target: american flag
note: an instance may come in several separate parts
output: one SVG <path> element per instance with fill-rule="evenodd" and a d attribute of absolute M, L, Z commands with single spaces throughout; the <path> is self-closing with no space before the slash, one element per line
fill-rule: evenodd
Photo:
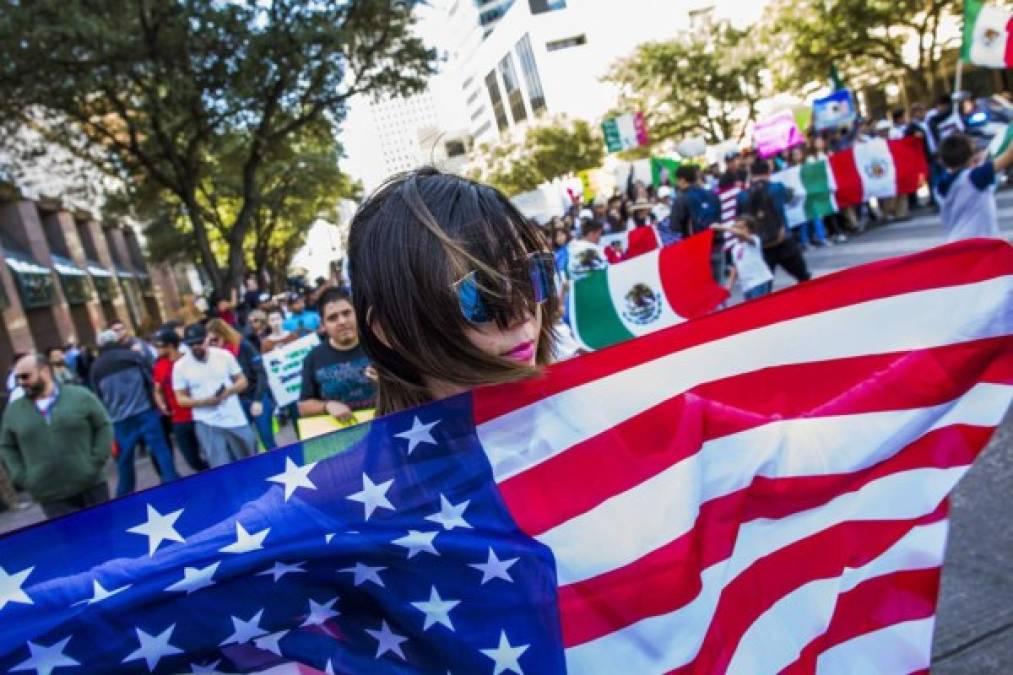
<path fill-rule="evenodd" d="M 0 670 L 7 672 L 366 672 L 515 673 L 914 672 L 928 667 L 936 595 L 946 531 L 946 497 L 1002 420 L 1013 393 L 1013 249 L 1003 242 L 976 240 L 851 270 L 554 366 L 544 378 L 486 389 L 376 420 L 369 427 L 264 454 L 0 538 Z M 329 454 L 351 436 L 362 436 L 341 453 Z"/>

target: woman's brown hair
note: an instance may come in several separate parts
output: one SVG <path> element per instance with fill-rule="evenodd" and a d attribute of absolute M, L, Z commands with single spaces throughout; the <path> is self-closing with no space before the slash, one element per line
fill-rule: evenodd
<path fill-rule="evenodd" d="M 207 331 L 216 335 L 221 338 L 224 342 L 234 346 L 239 346 L 242 340 L 241 334 L 225 321 L 216 317 L 207 322 L 206 327 Z"/>
<path fill-rule="evenodd" d="M 350 276 L 361 344 L 378 372 L 378 414 L 385 414 L 431 401 L 426 379 L 445 381 L 468 387 L 523 379 L 539 371 L 503 357 L 486 354 L 472 344 L 464 332 L 470 325 L 461 312 L 455 283 L 471 272 L 476 272 L 484 295 L 496 294 L 498 310 L 493 318 L 502 329 L 536 308 L 529 284 L 515 282 L 520 278 L 512 266 L 534 253 L 550 250 L 542 234 L 497 189 L 429 168 L 393 177 L 365 201 L 352 219 L 349 243 Z M 539 366 L 549 363 L 555 341 L 553 325 L 559 311 L 559 298 L 552 288 L 542 306 L 542 321 L 535 359 Z"/>

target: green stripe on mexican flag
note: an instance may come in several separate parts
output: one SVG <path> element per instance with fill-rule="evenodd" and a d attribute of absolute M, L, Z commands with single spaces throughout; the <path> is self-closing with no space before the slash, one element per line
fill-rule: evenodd
<path fill-rule="evenodd" d="M 727 298 L 727 291 L 715 282 L 710 271 L 710 254 L 714 232 L 708 231 L 685 240 L 588 274 L 574 282 L 570 295 L 570 311 L 575 337 L 586 349 L 596 350 L 674 325 L 708 312 Z"/>
<path fill-rule="evenodd" d="M 963 61 L 984 67 L 995 68 L 1009 68 L 1013 63 L 1013 41 L 1010 36 L 1013 11 L 990 4 L 986 4 L 980 0 L 965 0 L 963 38 L 961 56 Z"/>
<path fill-rule="evenodd" d="M 785 206 L 789 227 L 835 213 L 838 209 L 834 193 L 837 184 L 826 160 L 805 163 L 779 172 L 773 176 L 773 180 L 781 183 L 792 190 L 794 199 Z"/>

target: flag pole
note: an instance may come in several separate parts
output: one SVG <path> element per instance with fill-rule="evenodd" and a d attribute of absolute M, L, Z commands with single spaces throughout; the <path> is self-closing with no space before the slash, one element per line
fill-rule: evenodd
<path fill-rule="evenodd" d="M 959 55 L 958 57 L 956 69 L 954 87 L 953 94 L 955 95 L 961 91 L 962 84 L 963 68 L 963 60 Z"/>

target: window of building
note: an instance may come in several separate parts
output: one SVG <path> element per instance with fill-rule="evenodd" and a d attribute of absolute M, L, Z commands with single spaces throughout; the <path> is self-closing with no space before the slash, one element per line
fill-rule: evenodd
<path fill-rule="evenodd" d="M 513 60 L 512 55 L 508 53 L 499 63 L 499 69 L 502 76 L 507 98 L 509 103 L 512 115 L 515 123 L 519 123 L 527 119 L 527 113 L 525 107 L 522 93 Z"/>
<path fill-rule="evenodd" d="M 459 140 L 452 140 L 445 143 L 445 151 L 448 157 L 452 158 L 464 155 L 467 151 L 465 143 Z"/>
<path fill-rule="evenodd" d="M 474 134 L 475 138 L 480 136 L 490 129 L 492 124 L 491 121 L 488 120 L 475 130 Z"/>
<path fill-rule="evenodd" d="M 492 104 L 494 116 L 499 130 L 502 132 L 509 128 L 509 119 L 507 115 L 505 106 L 496 77 L 496 71 L 494 70 L 489 72 L 485 78 L 485 82 Z"/>
<path fill-rule="evenodd" d="M 555 51 L 583 45 L 587 43 L 586 33 L 575 36 L 545 43 L 547 51 Z"/>
<path fill-rule="evenodd" d="M 467 106 L 471 106 L 479 96 L 480 92 L 476 90 L 467 98 L 466 103 Z"/>
<path fill-rule="evenodd" d="M 527 85 L 528 97 L 534 115 L 538 115 L 546 111 L 545 97 L 536 62 L 534 56 L 529 35 L 525 35 L 517 44 L 516 50 Z"/>
<path fill-rule="evenodd" d="M 566 0 L 529 0 L 529 6 L 532 14 L 538 14 L 566 8 Z"/>
<path fill-rule="evenodd" d="M 486 110 L 485 106 L 480 106 L 479 108 L 472 112 L 471 117 L 472 122 L 476 121 L 484 114 Z"/>

